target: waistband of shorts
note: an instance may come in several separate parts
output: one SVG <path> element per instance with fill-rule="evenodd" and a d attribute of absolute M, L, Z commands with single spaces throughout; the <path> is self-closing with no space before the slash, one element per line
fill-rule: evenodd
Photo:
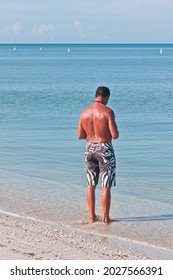
<path fill-rule="evenodd" d="M 102 145 L 102 146 L 110 144 L 108 145 L 112 145 L 112 143 L 110 142 L 87 142 L 87 145 L 93 145 L 91 144 L 96 145 Z"/>

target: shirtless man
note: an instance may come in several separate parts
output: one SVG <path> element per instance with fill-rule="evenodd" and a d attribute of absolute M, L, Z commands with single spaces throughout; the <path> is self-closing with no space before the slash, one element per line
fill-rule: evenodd
<path fill-rule="evenodd" d="M 116 161 L 112 144 L 112 139 L 117 139 L 119 135 L 118 129 L 115 120 L 114 112 L 110 108 L 106 107 L 108 101 L 110 96 L 110 92 L 108 88 L 101 86 L 96 91 L 95 98 L 95 102 L 85 109 L 82 113 L 80 117 L 78 128 L 78 139 L 86 139 L 87 142 L 85 156 L 86 169 L 88 186 L 87 191 L 87 199 L 90 217 L 90 222 L 93 222 L 97 220 L 97 217 L 95 211 L 95 188 L 98 183 L 99 173 L 101 178 L 102 184 L 102 221 L 105 223 L 109 223 L 110 221 L 109 213 L 111 200 L 111 195 L 110 190 L 112 185 L 115 185 L 115 173 Z"/>

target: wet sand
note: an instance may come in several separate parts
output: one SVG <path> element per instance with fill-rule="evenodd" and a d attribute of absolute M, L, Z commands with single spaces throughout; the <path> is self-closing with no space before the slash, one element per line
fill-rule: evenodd
<path fill-rule="evenodd" d="M 139 244 L 136 246 L 128 242 L 122 242 L 118 240 L 111 242 L 111 240 L 92 234 L 84 232 L 66 225 L 49 223 L 37 220 L 24 218 L 14 215 L 0 213 L 0 260 L 15 260 L 25 259 L 46 260 L 72 260 L 76 259 L 87 260 L 99 260 L 103 259 L 112 260 L 124 260 L 131 259 L 129 260 L 152 259 L 171 259 L 171 256 L 167 250 L 164 255 L 159 253 L 159 251 L 152 253 L 152 248 L 144 250 L 143 246 Z"/>

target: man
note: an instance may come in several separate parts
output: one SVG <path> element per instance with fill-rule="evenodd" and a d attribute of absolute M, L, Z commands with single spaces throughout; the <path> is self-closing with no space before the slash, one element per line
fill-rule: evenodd
<path fill-rule="evenodd" d="M 80 117 L 78 128 L 78 139 L 86 139 L 87 142 L 85 156 L 86 169 L 88 185 L 87 192 L 87 199 L 90 217 L 90 222 L 94 222 L 98 219 L 95 213 L 95 189 L 98 182 L 99 173 L 101 178 L 102 184 L 102 220 L 105 224 L 110 222 L 109 214 L 111 199 L 111 195 L 110 190 L 112 185 L 115 184 L 115 173 L 116 161 L 112 144 L 112 139 L 117 139 L 119 135 L 118 129 L 115 120 L 114 112 L 106 106 L 110 96 L 110 91 L 108 87 L 100 86 L 96 91 L 95 98 L 95 102 L 85 109 L 82 113 Z"/>

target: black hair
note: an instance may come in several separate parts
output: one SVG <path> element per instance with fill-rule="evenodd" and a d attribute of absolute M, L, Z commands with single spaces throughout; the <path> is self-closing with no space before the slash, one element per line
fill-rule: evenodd
<path fill-rule="evenodd" d="M 95 95 L 95 97 L 101 96 L 102 97 L 110 96 L 110 92 L 109 88 L 104 86 L 101 86 L 97 88 Z"/>

